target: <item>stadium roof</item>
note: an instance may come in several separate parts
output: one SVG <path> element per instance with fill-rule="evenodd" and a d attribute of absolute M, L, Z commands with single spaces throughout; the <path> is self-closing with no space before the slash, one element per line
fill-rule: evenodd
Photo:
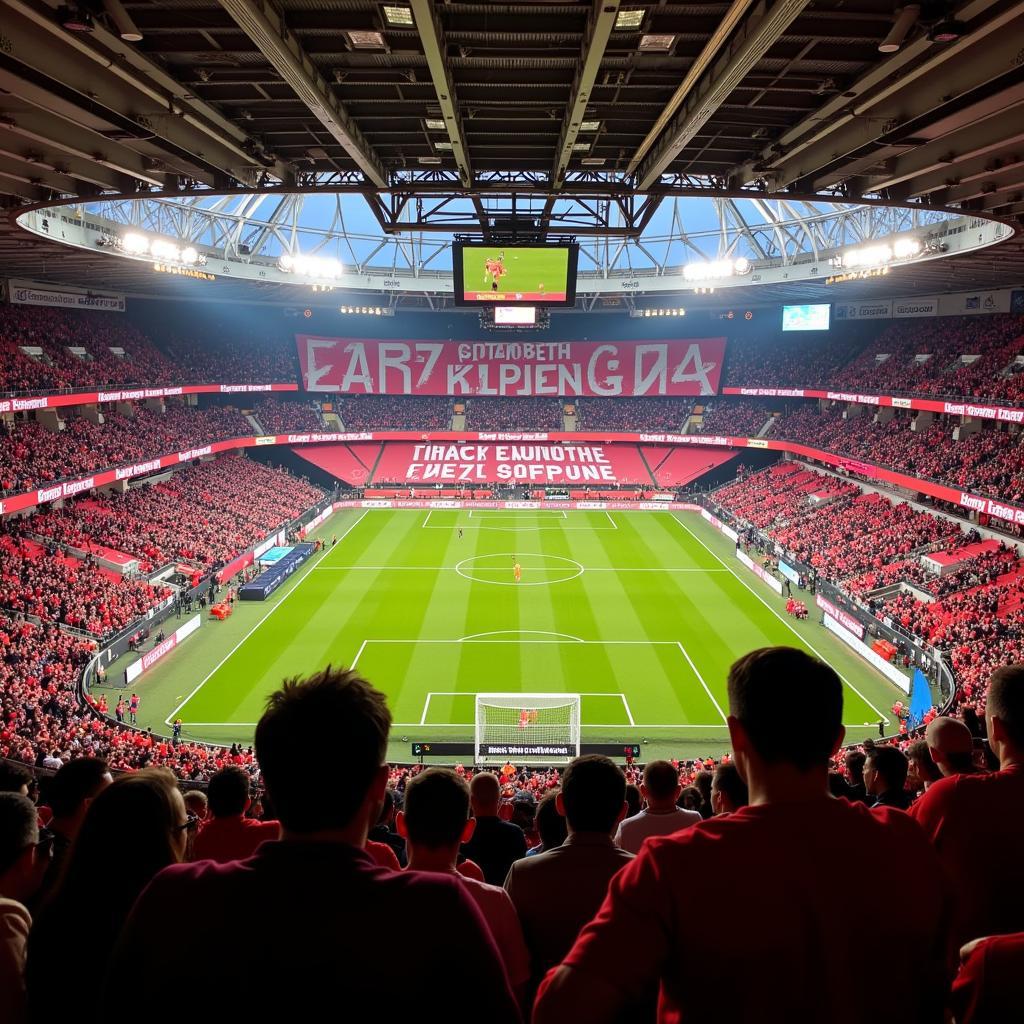
<path fill-rule="evenodd" d="M 345 192 L 363 196 L 384 232 L 491 229 L 501 219 L 524 218 L 555 233 L 641 235 L 668 196 L 782 196 L 788 199 L 879 200 L 979 212 L 1018 224 L 1024 213 L 1024 68 L 1019 59 L 1024 2 L 940 0 L 894 9 L 892 0 L 735 0 L 731 3 L 481 2 L 334 0 L 98 0 L 61 5 L 55 0 L 0 0 L 0 199 L 7 207 L 0 230 L 0 266 L 13 275 L 141 290 L 141 269 L 31 239 L 12 224 L 23 205 L 76 197 L 174 195 L 245 190 Z M 1020 284 L 1024 279 L 1024 250 L 1019 237 L 986 253 L 929 263 L 885 282 L 851 286 L 872 293 Z"/>

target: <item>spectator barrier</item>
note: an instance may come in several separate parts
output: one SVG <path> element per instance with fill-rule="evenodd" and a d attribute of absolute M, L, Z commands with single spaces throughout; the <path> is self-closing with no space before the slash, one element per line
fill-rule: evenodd
<path fill-rule="evenodd" d="M 178 646 L 185 639 L 201 627 L 201 615 L 196 615 L 148 652 L 127 667 L 125 671 L 125 686 L 129 686 L 144 673 Z"/>
<path fill-rule="evenodd" d="M 886 660 L 865 644 L 836 619 L 827 613 L 823 615 L 823 623 L 825 627 L 907 694 L 910 692 L 910 679 L 889 661 Z"/>

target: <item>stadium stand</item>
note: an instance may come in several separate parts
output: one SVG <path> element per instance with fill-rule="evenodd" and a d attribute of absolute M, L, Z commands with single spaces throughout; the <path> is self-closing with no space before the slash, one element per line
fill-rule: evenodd
<path fill-rule="evenodd" d="M 77 501 L 60 510 L 45 509 L 22 521 L 24 529 L 55 543 L 88 549 L 99 545 L 130 554 L 150 569 L 179 559 L 208 569 L 231 560 L 280 524 L 294 518 L 323 498 L 324 492 L 305 481 L 236 455 L 184 466 L 165 481 L 149 486 L 135 486 L 122 495 L 98 496 L 85 501 Z"/>
<path fill-rule="evenodd" d="M 495 431 L 533 430 L 540 431 L 560 430 L 562 426 L 562 402 L 556 398 L 502 398 L 477 396 L 466 401 L 466 429 L 472 430 Z"/>
<path fill-rule="evenodd" d="M 308 400 L 286 400 L 270 397 L 259 399 L 253 409 L 253 414 L 265 433 L 272 434 L 294 431 L 324 431 L 326 428 L 316 403 Z"/>
<path fill-rule="evenodd" d="M 693 410 L 693 400 L 650 396 L 639 398 L 582 398 L 575 401 L 577 428 L 583 430 L 610 430 L 626 432 L 680 432 Z"/>
<path fill-rule="evenodd" d="M 724 399 L 712 399 L 705 404 L 699 432 L 705 434 L 711 434 L 735 437 L 747 437 L 758 436 L 765 428 L 776 407 L 769 401 L 758 399 Z"/>
<path fill-rule="evenodd" d="M 205 445 L 215 440 L 254 434 L 254 428 L 236 407 L 214 405 L 200 409 L 171 404 L 161 414 L 135 404 L 131 417 L 115 412 L 104 413 L 104 424 L 97 424 L 82 416 L 66 415 L 61 417 L 62 429 L 54 431 L 34 420 L 16 419 L 5 421 L 0 436 L 0 488 L 5 493 L 16 492 L 116 465 L 140 461 L 177 451 Z"/>

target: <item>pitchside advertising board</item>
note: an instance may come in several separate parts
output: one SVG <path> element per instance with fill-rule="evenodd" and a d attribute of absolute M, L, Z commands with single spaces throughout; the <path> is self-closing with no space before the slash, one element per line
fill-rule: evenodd
<path fill-rule="evenodd" d="M 647 342 L 493 342 L 395 341 L 296 335 L 303 384 L 308 391 L 363 394 L 591 397 L 689 396 L 717 394 L 725 348 L 725 337 Z"/>

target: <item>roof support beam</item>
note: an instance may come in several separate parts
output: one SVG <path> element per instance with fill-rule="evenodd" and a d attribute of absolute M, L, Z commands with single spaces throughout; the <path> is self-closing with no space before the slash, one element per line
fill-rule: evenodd
<path fill-rule="evenodd" d="M 66 176 L 73 185 L 75 179 L 81 182 L 87 182 L 99 189 L 107 192 L 118 193 L 131 190 L 135 185 L 134 180 L 114 172 L 104 166 L 89 159 L 69 156 L 65 154 L 48 151 L 42 147 L 34 147 L 18 136 L 11 133 L 0 123 L 0 154 L 25 163 L 29 169 L 39 173 L 51 171 L 62 177 Z M 78 194 L 78 188 L 72 188 L 71 194 Z"/>
<path fill-rule="evenodd" d="M 262 0 L 219 0 L 220 4 L 231 16 L 334 139 L 340 144 L 370 182 L 378 188 L 387 188 L 387 174 L 378 156 L 368 144 L 359 129 L 292 34 L 288 32 L 283 20 L 270 4 Z"/>
<path fill-rule="evenodd" d="M 1020 121 L 1012 121 L 1009 128 L 1004 117 L 997 116 L 980 122 L 949 138 L 944 137 L 913 150 L 889 163 L 885 172 L 869 179 L 870 191 L 883 191 L 914 180 L 918 175 L 936 171 L 955 173 L 954 165 L 969 158 L 987 155 L 994 159 L 996 154 L 1024 142 L 1024 132 L 1018 131 L 1011 134 L 1013 124 L 1019 127 Z"/>
<path fill-rule="evenodd" d="M 779 0 L 769 8 L 767 0 L 760 0 L 738 30 L 730 52 L 722 56 L 715 67 L 706 73 L 694 86 L 676 118 L 665 130 L 637 171 L 637 189 L 644 192 L 656 183 L 661 174 L 707 122 L 731 93 L 808 4 L 810 0 Z"/>
<path fill-rule="evenodd" d="M 782 176 L 775 181 L 780 187 L 801 176 L 801 169 L 806 167 L 811 174 L 811 190 L 822 189 L 870 167 L 892 146 L 902 149 L 939 139 L 994 115 L 1005 114 L 1006 109 L 1024 100 L 1024 72 L 1016 65 L 1020 50 L 1018 32 L 1011 30 L 989 38 L 973 57 L 941 74 L 921 80 L 901 91 L 889 102 L 873 108 L 869 117 L 861 118 L 781 166 Z M 812 162 L 826 160 L 821 168 L 812 168 Z M 1024 19 L 1018 19 L 1019 31 L 1024 31 Z"/>
<path fill-rule="evenodd" d="M 462 185 L 467 189 L 472 183 L 473 177 L 470 159 L 458 112 L 453 85 L 449 74 L 445 52 L 446 47 L 443 29 L 431 0 L 410 0 L 411 7 L 450 142 Z"/>
<path fill-rule="evenodd" d="M 551 186 L 555 191 L 562 187 L 586 111 L 592 89 L 598 75 L 607 44 L 614 27 L 619 8 L 619 0 L 595 0 L 588 22 L 579 67 L 573 84 L 571 97 L 563 120 L 555 163 L 551 176 Z"/>
<path fill-rule="evenodd" d="M 225 120 L 189 95 L 186 89 L 144 58 L 135 47 L 129 46 L 97 24 L 89 35 L 70 34 L 60 26 L 51 9 L 59 6 L 60 0 L 48 0 L 37 6 L 22 0 L 0 0 L 0 7 L 6 7 L 2 19 L 9 53 L 15 60 L 87 97 L 82 124 L 95 120 L 100 106 L 116 112 L 126 120 L 145 121 L 154 135 L 166 141 L 177 154 L 190 157 L 197 167 L 193 173 L 202 176 L 202 167 L 215 169 L 229 177 L 247 183 L 255 183 L 254 161 L 238 139 L 246 137 L 237 129 L 231 130 Z M 282 164 L 270 168 L 283 180 L 289 180 L 289 167 Z M 96 45 L 109 45 L 112 55 Z"/>
<path fill-rule="evenodd" d="M 118 174 L 127 176 L 157 188 L 163 188 L 167 183 L 167 175 L 155 169 L 155 161 L 148 160 L 119 143 L 106 138 L 79 125 L 27 106 L 24 110 L 9 111 L 0 125 L 3 129 L 28 141 L 47 148 L 56 149 L 73 157 L 100 165 Z"/>
<path fill-rule="evenodd" d="M 740 186 L 761 177 L 771 177 L 773 181 L 782 184 L 799 177 L 799 173 L 771 173 L 816 145 L 824 150 L 828 159 L 835 156 L 837 133 L 851 125 L 856 128 L 874 107 L 923 78 L 935 75 L 943 65 L 985 35 L 996 22 L 1003 26 L 1018 15 L 1011 9 L 975 29 L 958 42 L 939 48 L 923 36 L 905 45 L 893 56 L 877 64 L 841 94 L 833 97 L 797 124 L 782 133 L 774 143 L 764 148 L 757 158 L 736 168 L 733 175 Z M 965 21 L 973 21 L 998 4 L 1000 0 L 969 0 L 956 10 L 956 18 Z M 823 159 L 809 158 L 801 161 L 803 175 L 822 165 Z"/>
<path fill-rule="evenodd" d="M 648 134 L 631 158 L 627 170 L 632 173 L 661 134 L 700 78 L 707 69 L 740 21 L 755 0 L 733 0 L 732 5 L 699 54 Z"/>

